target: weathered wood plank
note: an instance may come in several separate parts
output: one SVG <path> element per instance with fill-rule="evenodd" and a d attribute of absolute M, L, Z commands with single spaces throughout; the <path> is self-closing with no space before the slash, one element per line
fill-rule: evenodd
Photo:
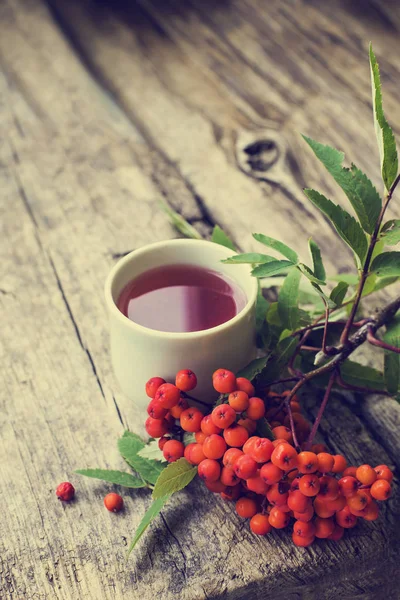
<path fill-rule="evenodd" d="M 399 503 L 397 497 L 385 508 L 380 522 L 358 527 L 339 545 L 321 543 L 306 551 L 287 545 L 288 533 L 256 541 L 229 505 L 201 490 L 199 482 L 166 509 L 128 564 L 123 560 L 127 542 L 150 500 L 145 491 L 125 494 L 127 510 L 118 517 L 104 512 L 101 500 L 108 486 L 76 478 L 79 498 L 69 506 L 62 506 L 53 498 L 55 482 L 68 478 L 76 467 L 120 465 L 113 444 L 122 424 L 137 428 L 134 410 L 118 391 L 109 366 L 105 310 L 102 301 L 103 280 L 116 256 L 152 240 L 174 235 L 156 203 L 162 195 L 206 232 L 215 219 L 228 229 L 243 248 L 250 248 L 253 226 L 294 243 L 312 233 L 325 249 L 331 269 L 340 261 L 348 269 L 351 260 L 322 218 L 312 216 L 302 199 L 303 180 L 333 190 L 297 137 L 298 130 L 341 146 L 377 179 L 378 167 L 370 165 L 370 155 L 376 155 L 367 97 L 367 64 L 358 69 L 367 45 L 352 37 L 353 28 L 364 38 L 369 30 L 342 5 L 341 17 L 310 2 L 272 2 L 267 5 L 255 1 L 200 5 L 193 3 L 117 2 L 112 11 L 101 3 L 51 1 L 52 14 L 41 1 L 7 0 L 0 8 L 0 123 L 6 134 L 0 141 L 1 210 L 3 272 L 0 305 L 6 321 L 0 347 L 4 377 L 1 396 L 0 491 L 6 521 L 1 535 L 0 592 L 8 600 L 26 598 L 179 598 L 190 600 L 205 598 L 378 598 L 397 598 L 390 582 L 398 576 Z M 396 435 L 385 436 L 385 418 L 394 429 L 398 417 L 390 400 L 377 412 L 370 403 L 355 418 L 347 405 L 335 399 L 321 428 L 329 444 L 355 461 L 395 462 L 399 453 Z M 379 24 L 373 26 L 385 57 L 385 71 L 396 77 L 395 52 L 389 47 L 393 40 Z M 262 147 L 262 160 L 272 164 L 265 171 L 248 167 L 245 148 L 259 139 L 275 141 Z M 400 119 L 394 92 L 389 88 L 389 109 L 396 125 Z M 331 56 L 336 47 L 335 59 L 351 61 L 351 77 L 343 74 Z M 307 411 L 315 413 L 314 400 L 310 398 Z"/>

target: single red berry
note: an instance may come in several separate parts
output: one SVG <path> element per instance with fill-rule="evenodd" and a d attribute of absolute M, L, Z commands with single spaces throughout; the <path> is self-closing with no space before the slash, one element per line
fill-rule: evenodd
<path fill-rule="evenodd" d="M 357 523 L 357 517 L 351 513 L 349 507 L 347 506 L 340 511 L 336 513 L 336 520 L 337 524 L 345 529 L 347 529 L 355 527 Z"/>
<path fill-rule="evenodd" d="M 312 505 L 310 505 L 307 510 L 303 513 L 293 512 L 293 514 L 294 518 L 298 521 L 305 522 L 310 522 L 314 515 L 314 509 Z"/>
<path fill-rule="evenodd" d="M 275 447 L 272 453 L 271 458 L 272 463 L 281 469 L 285 471 L 291 470 L 293 468 L 297 467 L 298 461 L 298 456 L 296 450 L 292 446 L 285 442 Z"/>
<path fill-rule="evenodd" d="M 356 476 L 357 467 L 353 466 L 350 466 L 345 469 L 342 475 L 345 476 L 350 476 L 355 478 Z"/>
<path fill-rule="evenodd" d="M 348 498 L 347 499 L 347 504 L 350 510 L 362 511 L 370 502 L 370 498 L 368 494 L 363 490 L 359 490 L 356 494 Z"/>
<path fill-rule="evenodd" d="M 168 409 L 169 409 L 177 405 L 180 399 L 180 391 L 175 385 L 168 383 L 163 383 L 158 389 L 155 396 L 155 399 L 159 400 L 162 407 Z"/>
<path fill-rule="evenodd" d="M 214 493 L 226 493 L 227 487 L 219 479 L 214 481 L 205 480 L 204 483 L 208 490 Z"/>
<path fill-rule="evenodd" d="M 232 467 L 223 467 L 221 472 L 221 476 L 220 478 L 222 483 L 227 486 L 231 487 L 236 485 L 239 481 L 239 479 L 234 470 Z"/>
<path fill-rule="evenodd" d="M 244 497 L 239 499 L 236 503 L 236 510 L 237 514 L 243 518 L 252 518 L 257 512 L 257 503 L 251 498 Z"/>
<path fill-rule="evenodd" d="M 325 475 L 325 476 L 320 477 L 320 490 L 318 496 L 319 498 L 324 499 L 328 501 L 335 500 L 340 492 L 338 483 L 336 479 L 330 476 Z"/>
<path fill-rule="evenodd" d="M 356 473 L 356 477 L 361 484 L 369 486 L 375 482 L 377 478 L 377 474 L 373 468 L 369 464 L 365 464 L 358 467 Z"/>
<path fill-rule="evenodd" d="M 180 418 L 180 424 L 181 428 L 185 431 L 194 433 L 200 431 L 201 427 L 201 423 L 203 418 L 202 412 L 198 409 L 194 407 L 190 407 L 182 412 Z"/>
<path fill-rule="evenodd" d="M 257 513 L 251 518 L 250 523 L 250 528 L 252 532 L 258 535 L 266 535 L 271 531 L 272 527 L 269 521 L 268 516 L 261 513 Z"/>
<path fill-rule="evenodd" d="M 234 423 L 236 419 L 236 414 L 233 408 L 226 404 L 222 404 L 213 409 L 211 416 L 213 422 L 218 428 L 224 429 L 228 427 Z"/>
<path fill-rule="evenodd" d="M 158 441 L 158 446 L 161 451 L 162 451 L 164 446 L 166 442 L 170 440 L 170 438 L 168 437 L 162 436 Z"/>
<path fill-rule="evenodd" d="M 174 418 L 175 419 L 180 419 L 182 412 L 188 408 L 189 408 L 189 405 L 186 399 L 181 397 L 179 400 L 178 404 L 173 407 L 170 409 L 170 413 Z"/>
<path fill-rule="evenodd" d="M 271 462 L 268 462 L 261 467 L 260 474 L 261 478 L 265 481 L 266 484 L 271 485 L 280 481 L 284 475 L 284 471 L 275 465 Z"/>
<path fill-rule="evenodd" d="M 118 512 L 122 510 L 123 506 L 123 498 L 119 495 L 115 493 L 110 493 L 104 497 L 104 504 L 107 509 L 111 512 Z"/>
<path fill-rule="evenodd" d="M 310 450 L 316 454 L 323 453 L 327 451 L 327 449 L 325 445 L 323 444 L 313 444 Z"/>
<path fill-rule="evenodd" d="M 226 501 L 234 501 L 238 500 L 239 497 L 241 492 L 241 487 L 240 485 L 237 485 L 233 486 L 227 486 L 224 492 L 221 492 L 221 497 Z"/>
<path fill-rule="evenodd" d="M 201 422 L 201 431 L 207 436 L 214 434 L 216 434 L 221 433 L 222 429 L 214 424 L 211 413 L 209 414 L 204 416 Z"/>
<path fill-rule="evenodd" d="M 247 440 L 249 436 L 247 429 L 237 424 L 233 423 L 232 425 L 228 427 L 223 430 L 223 436 L 228 446 L 241 448 Z"/>
<path fill-rule="evenodd" d="M 329 501 L 325 500 L 325 506 L 327 510 L 337 512 L 343 509 L 346 505 L 347 504 L 346 499 L 343 495 L 339 494 L 337 498 L 334 500 Z"/>
<path fill-rule="evenodd" d="M 249 398 L 246 392 L 238 390 L 229 394 L 228 401 L 229 405 L 237 412 L 241 413 L 247 409 L 249 405 Z"/>
<path fill-rule="evenodd" d="M 263 439 L 256 436 L 251 436 L 245 443 L 243 447 L 243 453 L 251 455 L 254 448 L 258 440 Z"/>
<path fill-rule="evenodd" d="M 197 383 L 197 378 L 194 372 L 188 369 L 184 369 L 179 371 L 176 375 L 175 385 L 182 391 L 187 392 L 192 390 L 196 387 Z"/>
<path fill-rule="evenodd" d="M 298 459 L 298 466 L 299 472 L 303 474 L 314 473 L 318 470 L 318 458 L 316 454 L 312 452 L 307 451 L 299 452 Z"/>
<path fill-rule="evenodd" d="M 219 369 L 214 372 L 212 378 L 213 382 L 213 386 L 216 391 L 222 394 L 230 393 L 236 390 L 236 378 L 233 372 L 225 369 Z"/>
<path fill-rule="evenodd" d="M 204 441 L 208 436 L 201 431 L 199 431 L 195 433 L 195 438 L 197 443 L 202 444 L 204 443 Z"/>
<path fill-rule="evenodd" d="M 250 397 L 254 396 L 255 393 L 255 389 L 251 382 L 246 378 L 242 377 L 240 377 L 236 379 L 236 384 L 237 390 L 242 391 L 243 391 Z"/>
<path fill-rule="evenodd" d="M 276 483 L 271 486 L 267 492 L 266 496 L 269 502 L 273 506 L 282 506 L 286 504 L 289 496 L 288 492 L 287 487 L 279 483 Z"/>
<path fill-rule="evenodd" d="M 384 479 L 391 483 L 393 479 L 393 474 L 389 467 L 386 465 L 380 465 L 374 468 L 377 475 L 377 479 L 379 480 Z"/>
<path fill-rule="evenodd" d="M 308 537 L 301 537 L 297 535 L 293 532 L 292 535 L 292 540 L 295 545 L 301 547 L 307 547 L 311 545 L 314 541 L 315 540 L 315 536 Z"/>
<path fill-rule="evenodd" d="M 282 439 L 288 442 L 292 442 L 292 437 L 291 430 L 283 425 L 282 425 L 277 426 L 272 428 L 272 432 L 275 438 L 278 439 Z"/>
<path fill-rule="evenodd" d="M 373 521 L 377 519 L 379 515 L 379 508 L 377 503 L 373 500 L 368 504 L 368 505 L 365 510 L 363 517 L 365 520 L 369 521 Z"/>
<path fill-rule="evenodd" d="M 324 452 L 317 454 L 318 462 L 318 471 L 322 473 L 326 473 L 331 472 L 334 466 L 334 458 L 331 454 Z"/>
<path fill-rule="evenodd" d="M 331 535 L 329 535 L 327 539 L 335 541 L 338 541 L 343 537 L 344 533 L 344 528 L 337 524 L 335 524 L 334 529 Z"/>
<path fill-rule="evenodd" d="M 300 478 L 299 483 L 299 489 L 301 493 L 308 497 L 316 496 L 319 492 L 320 488 L 320 482 L 318 476 L 314 474 L 308 474 Z"/>
<path fill-rule="evenodd" d="M 258 466 L 255 460 L 248 455 L 244 454 L 244 455 L 238 458 L 233 467 L 238 477 L 242 479 L 247 479 L 256 475 Z"/>
<path fill-rule="evenodd" d="M 276 439 L 272 441 L 274 448 L 278 446 L 279 445 L 288 443 L 287 442 L 287 441 L 283 439 Z"/>
<path fill-rule="evenodd" d="M 302 513 L 306 511 L 311 504 L 311 499 L 303 494 L 298 490 L 294 491 L 290 491 L 287 503 L 290 509 L 294 511 Z"/>
<path fill-rule="evenodd" d="M 317 516 L 323 518 L 327 518 L 332 517 L 335 513 L 336 512 L 334 508 L 330 508 L 328 505 L 328 501 L 323 498 L 321 498 L 318 496 L 314 498 L 313 507 L 315 512 Z"/>
<path fill-rule="evenodd" d="M 343 477 L 338 481 L 339 487 L 341 493 L 345 498 L 349 498 L 357 493 L 359 485 L 357 479 L 354 477 L 348 475 Z"/>
<path fill-rule="evenodd" d="M 282 511 L 275 505 L 271 510 L 269 516 L 269 522 L 272 527 L 278 529 L 283 529 L 289 524 L 290 520 L 290 515 L 287 513 Z"/>
<path fill-rule="evenodd" d="M 147 409 L 147 413 L 153 418 L 157 419 L 161 419 L 165 418 L 168 412 L 168 410 L 162 407 L 159 400 L 154 398 L 155 399 L 152 399 L 148 405 Z"/>
<path fill-rule="evenodd" d="M 265 405 L 262 399 L 257 397 L 249 397 L 249 403 L 248 407 L 246 411 L 246 416 L 253 420 L 258 420 L 262 418 L 265 414 Z"/>
<path fill-rule="evenodd" d="M 223 457 L 223 465 L 227 467 L 233 467 L 238 458 L 243 455 L 243 451 L 237 448 L 229 448 L 225 453 Z"/>
<path fill-rule="evenodd" d="M 251 450 L 250 455 L 257 463 L 266 463 L 270 460 L 274 447 L 272 443 L 269 439 L 265 438 L 257 438 Z"/>
<path fill-rule="evenodd" d="M 260 495 L 264 496 L 267 494 L 269 487 L 259 475 L 255 476 L 247 479 L 246 482 L 247 489 L 256 493 Z"/>
<path fill-rule="evenodd" d="M 222 458 L 227 448 L 227 445 L 225 441 L 220 435 L 216 434 L 212 434 L 206 438 L 203 444 L 203 451 L 206 457 L 212 459 L 218 459 Z"/>
<path fill-rule="evenodd" d="M 315 537 L 323 539 L 329 537 L 333 533 L 335 525 L 333 518 L 324 518 L 316 517 L 314 522 L 315 528 Z"/>
<path fill-rule="evenodd" d="M 59 499 L 63 501 L 69 501 L 73 499 L 75 494 L 75 490 L 72 484 L 68 482 L 63 482 L 58 485 L 58 486 L 56 490 L 56 494 Z"/>
<path fill-rule="evenodd" d="M 193 465 L 198 465 L 206 458 L 203 451 L 202 444 L 198 443 L 192 443 L 185 446 L 184 456 L 189 463 Z"/>
<path fill-rule="evenodd" d="M 199 477 L 207 482 L 213 482 L 217 481 L 220 477 L 221 471 L 220 464 L 216 460 L 205 458 L 198 466 L 198 473 Z"/>
<path fill-rule="evenodd" d="M 290 405 L 292 413 L 301 413 L 301 406 L 299 402 L 294 400 L 290 400 Z"/>
<path fill-rule="evenodd" d="M 180 458 L 184 457 L 184 452 L 185 448 L 183 443 L 177 440 L 171 439 L 164 444 L 163 451 L 163 455 L 165 459 L 169 462 L 174 462 Z"/>
<path fill-rule="evenodd" d="M 246 419 L 239 419 L 237 423 L 242 426 L 246 428 L 249 433 L 249 435 L 253 435 L 255 433 L 257 426 L 256 421 L 253 420 L 248 418 L 244 418 Z"/>
<path fill-rule="evenodd" d="M 150 437 L 155 438 L 159 438 L 164 436 L 169 430 L 169 425 L 166 419 L 156 419 L 149 416 L 145 423 L 145 427 L 146 431 Z"/>
<path fill-rule="evenodd" d="M 149 379 L 145 387 L 147 396 L 151 398 L 154 398 L 159 387 L 166 382 L 163 378 L 159 377 L 154 377 L 150 379 Z"/>
<path fill-rule="evenodd" d="M 308 521 L 309 522 L 303 522 L 298 520 L 294 523 L 293 530 L 293 531 L 297 536 L 305 538 L 311 537 L 315 535 L 315 526 L 312 522 Z"/>
<path fill-rule="evenodd" d="M 386 479 L 381 479 L 374 482 L 371 487 L 370 490 L 371 495 L 374 499 L 382 501 L 388 499 L 391 494 L 391 485 Z"/>
<path fill-rule="evenodd" d="M 332 470 L 332 472 L 336 474 L 338 473 L 342 473 L 347 467 L 347 462 L 344 456 L 340 455 L 334 455 L 334 464 Z"/>

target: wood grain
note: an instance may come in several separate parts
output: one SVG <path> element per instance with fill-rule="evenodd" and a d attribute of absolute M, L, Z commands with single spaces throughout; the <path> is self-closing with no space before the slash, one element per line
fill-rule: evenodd
<path fill-rule="evenodd" d="M 268 599 L 399 598 L 393 583 L 398 577 L 399 501 L 396 495 L 384 510 L 380 521 L 356 527 L 340 544 L 320 543 L 308 550 L 294 549 L 285 533 L 255 540 L 228 504 L 201 489 L 199 481 L 169 504 L 126 564 L 126 546 L 150 501 L 147 492 L 124 492 L 127 507 L 121 516 L 107 514 L 101 500 L 111 486 L 72 475 L 76 467 L 123 467 L 116 451 L 116 439 L 126 426 L 140 433 L 141 425 L 133 407 L 119 392 L 109 364 L 106 313 L 102 298 L 103 278 L 119 256 L 148 242 L 175 236 L 157 202 L 163 197 L 206 236 L 218 221 L 244 250 L 256 247 L 250 233 L 257 229 L 296 246 L 305 259 L 307 236 L 313 235 L 321 246 L 329 269 L 352 270 L 352 259 L 323 218 L 311 211 L 301 191 L 304 185 L 317 187 L 342 204 L 346 203 L 301 141 L 299 131 L 338 146 L 378 183 L 379 167 L 371 117 L 367 45 L 371 38 L 381 62 L 387 113 L 398 135 L 400 126 L 397 90 L 400 16 L 395 2 L 320 2 L 316 0 L 189 2 L 145 0 L 123 1 L 4 0 L 0 7 L 0 110 L 1 258 L 0 305 L 2 313 L 0 419 L 0 497 L 3 514 L 0 542 L 0 597 L 9 600 L 149 598 L 212 599 Z M 399 466 L 399 407 L 390 400 L 370 398 L 363 401 L 335 397 L 321 431 L 333 450 L 345 452 L 350 461 L 377 461 Z M 76 501 L 67 506 L 56 501 L 53 488 L 61 480 L 72 480 L 78 491 Z M 312 416 L 319 398 L 307 398 L 307 411 Z M 391 215 L 400 216 L 398 202 Z"/>

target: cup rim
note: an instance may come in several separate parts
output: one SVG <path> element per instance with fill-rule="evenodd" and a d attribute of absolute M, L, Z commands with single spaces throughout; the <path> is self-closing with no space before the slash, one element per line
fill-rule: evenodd
<path fill-rule="evenodd" d="M 252 289 L 246 304 L 241 311 L 232 318 L 221 324 L 208 329 L 191 332 L 169 332 L 152 329 L 139 324 L 131 320 L 120 311 L 113 298 L 112 291 L 112 285 L 116 275 L 125 265 L 131 261 L 133 256 L 136 258 L 150 250 L 155 250 L 158 248 L 167 246 L 183 246 L 187 244 L 194 245 L 194 244 L 212 246 L 217 250 L 224 247 L 214 242 L 206 240 L 198 240 L 177 238 L 148 244 L 132 251 L 122 258 L 118 260 L 109 273 L 106 279 L 104 290 L 106 304 L 111 315 L 116 318 L 133 331 L 159 338 L 189 340 L 187 339 L 203 338 L 224 331 L 245 317 L 252 309 L 256 301 L 258 290 L 258 284 L 257 279 L 252 277 L 249 271 Z M 237 254 L 235 251 L 230 251 L 232 255 Z"/>

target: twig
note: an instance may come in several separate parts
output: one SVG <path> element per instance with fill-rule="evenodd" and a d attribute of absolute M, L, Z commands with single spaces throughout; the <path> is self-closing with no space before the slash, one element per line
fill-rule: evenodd
<path fill-rule="evenodd" d="M 264 390 L 263 391 L 268 388 L 275 385 L 296 381 L 299 379 L 297 376 L 293 376 L 295 377 L 290 377 L 277 380 L 274 381 L 265 386 Z"/>
<path fill-rule="evenodd" d="M 313 441 L 317 432 L 325 409 L 328 402 L 333 385 L 335 381 L 336 375 L 336 370 L 331 375 L 324 396 L 323 400 L 320 407 L 316 418 L 311 431 L 308 438 L 306 446 L 307 448 L 311 447 Z"/>
<path fill-rule="evenodd" d="M 389 344 L 388 344 L 381 340 L 375 337 L 371 330 L 368 330 L 367 337 L 367 341 L 371 344 L 380 348 L 391 351 L 392 352 L 400 354 L 400 348 L 398 348 Z"/>
<path fill-rule="evenodd" d="M 290 405 L 290 401 L 285 400 L 285 402 L 289 417 L 291 432 L 293 440 L 294 447 L 295 447 L 297 452 L 301 451 L 300 450 L 300 447 L 298 442 L 296 433 L 292 410 Z"/>

